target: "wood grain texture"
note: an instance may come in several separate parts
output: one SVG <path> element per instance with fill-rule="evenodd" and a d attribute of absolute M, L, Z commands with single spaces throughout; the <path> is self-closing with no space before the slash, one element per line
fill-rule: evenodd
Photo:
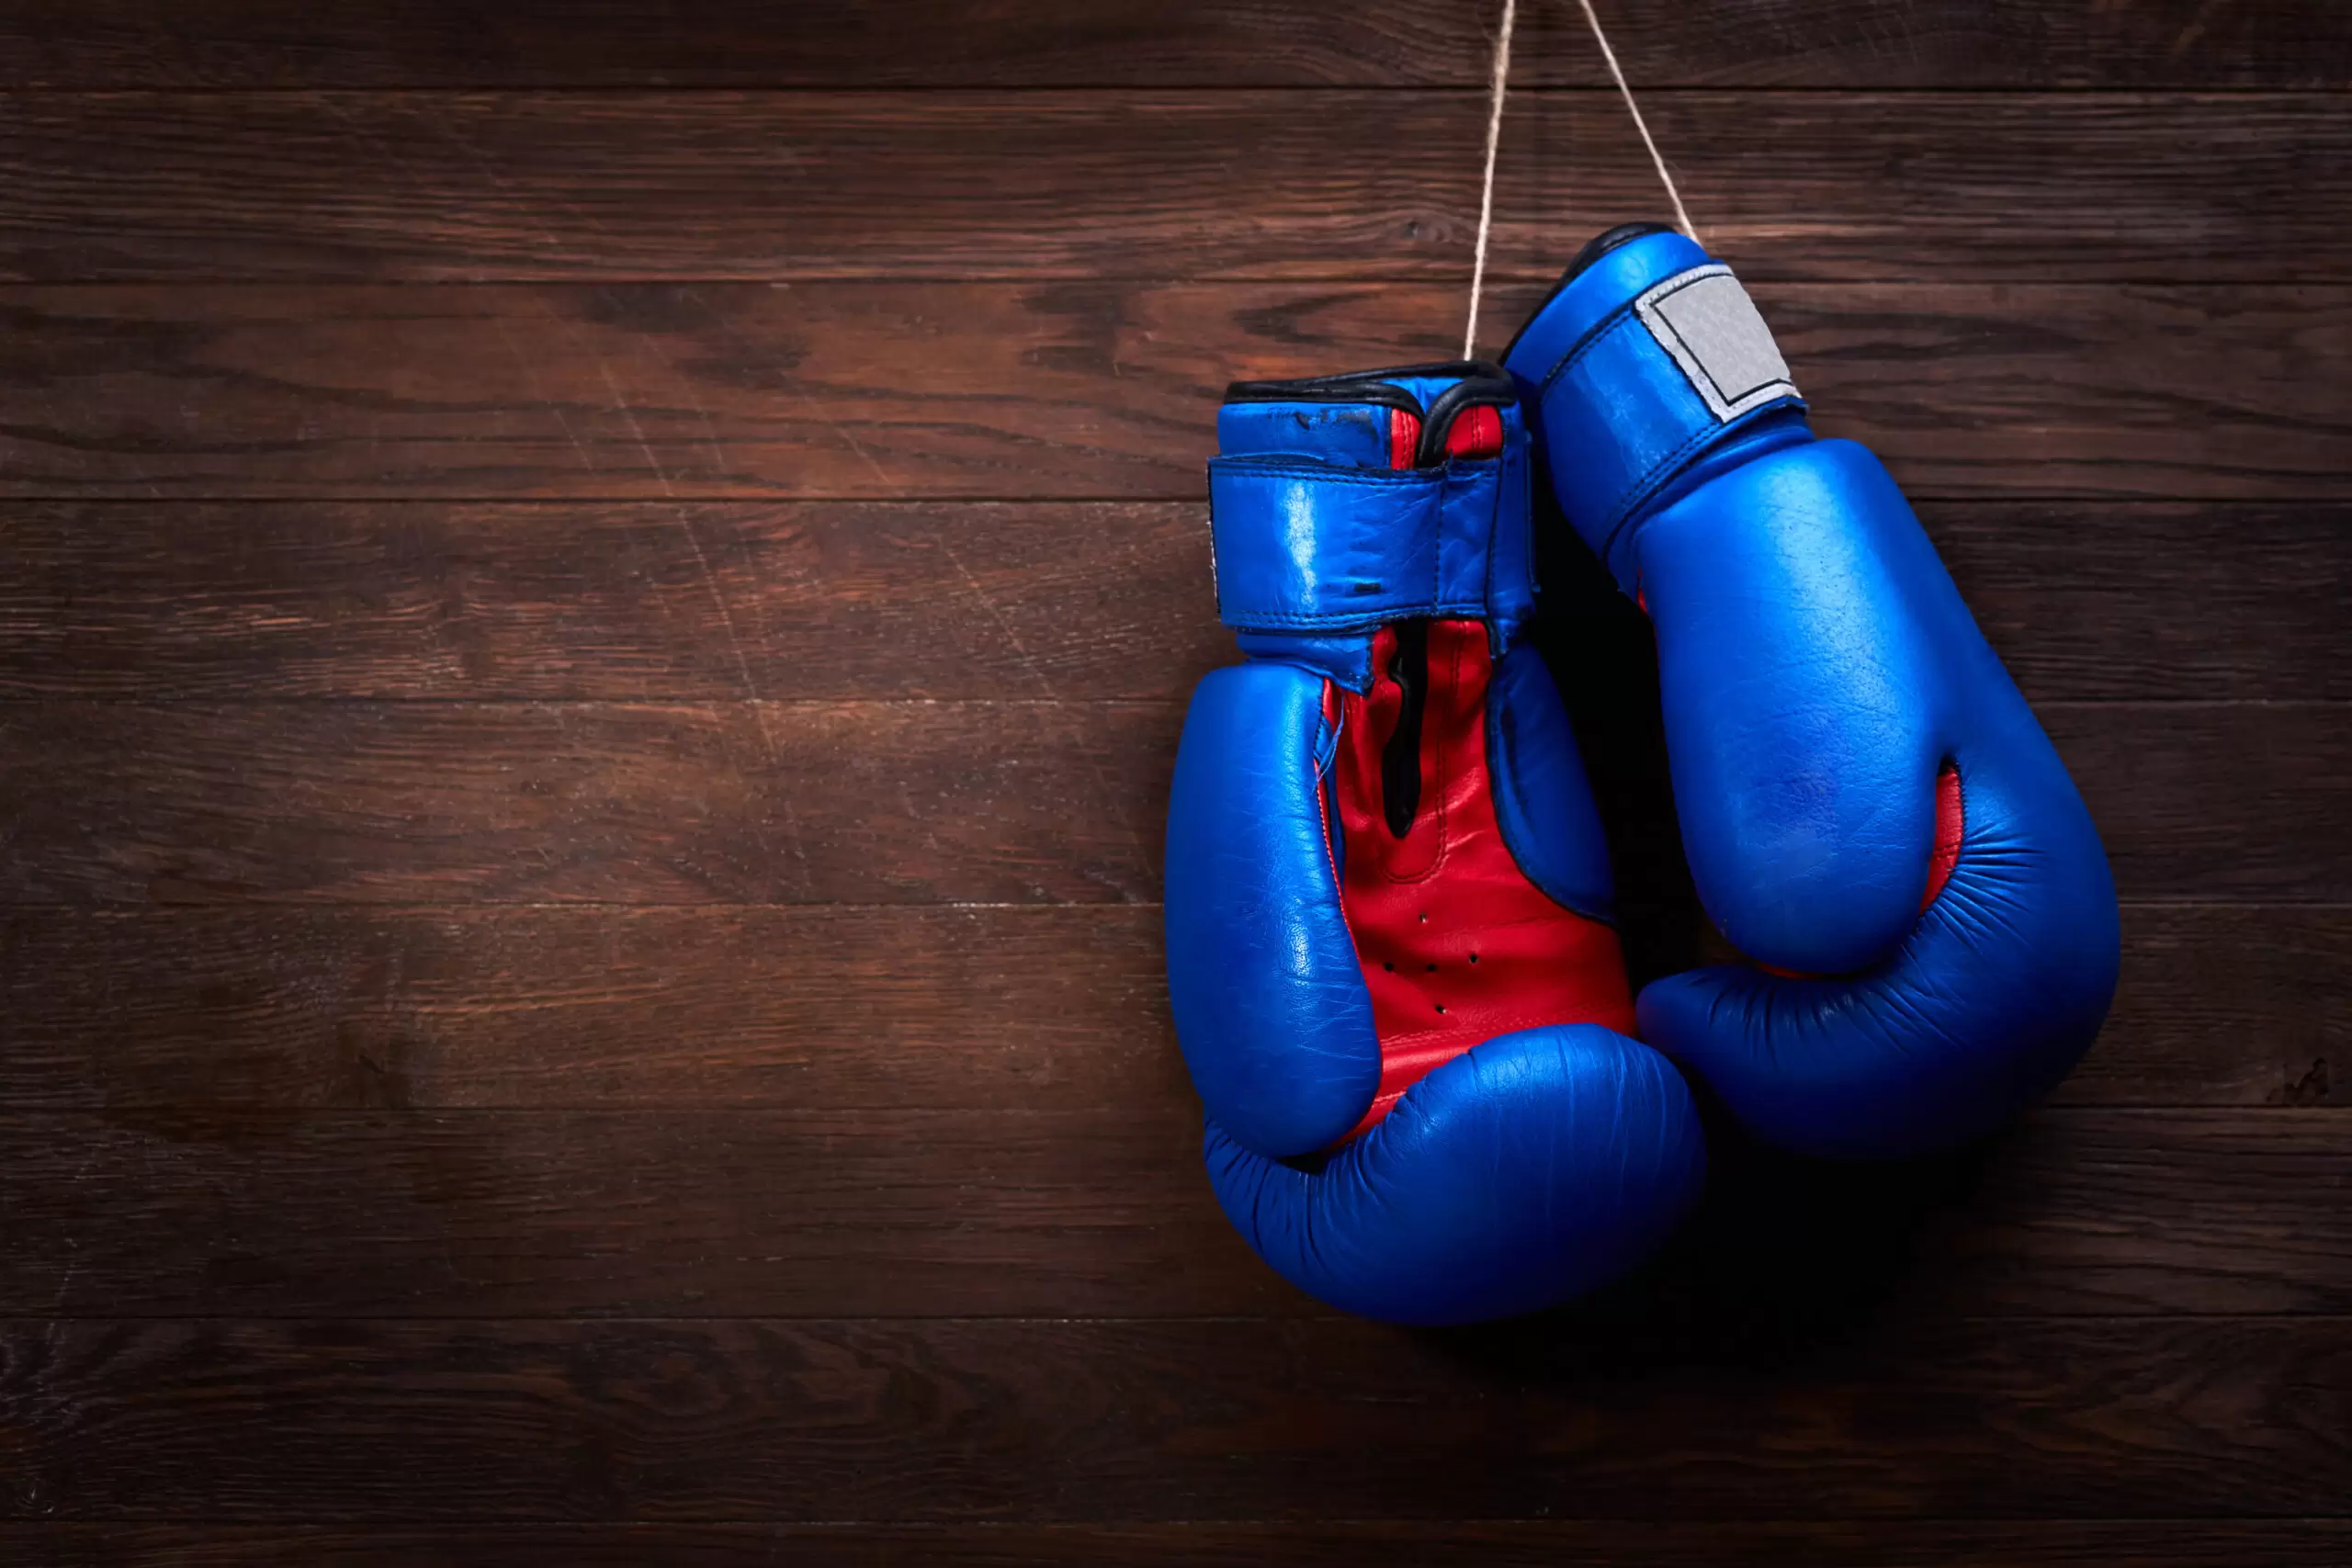
<path fill-rule="evenodd" d="M 1299 0 L 1042 0 L 987 10 L 985 26 L 954 0 L 795 7 L 788 25 L 750 0 L 509 0 L 492 8 L 438 0 L 386 7 L 340 0 L 213 0 L 198 17 L 154 0 L 21 0 L 0 14 L 0 87 L 96 88 L 817 86 L 1481 86 L 1487 75 L 1492 14 L 1435 10 L 1414 0 L 1366 0 L 1341 15 Z M 2218 7 L 2195 0 L 2043 4 L 2030 0 L 1935 0 L 1891 7 L 1863 0 L 1736 0 L 1665 11 L 1622 4 L 1602 7 L 1612 43 L 1633 80 L 1646 90 L 1690 85 L 1818 87 L 2341 87 L 2352 82 L 2352 52 L 2328 0 Z M 1608 78 L 1575 7 L 1531 5 L 1519 16 L 1514 85 L 1605 85 Z"/>
<path fill-rule="evenodd" d="M 2333 903 L 2352 902 L 2352 860 L 2340 855 L 2330 822 L 2343 821 L 2345 764 L 2335 757 L 2338 743 L 2352 749 L 2352 715 L 2337 705 L 2078 705 L 2042 704 L 2039 715 L 2096 819 L 2123 897 L 2228 902 L 2276 898 Z M 2256 825 L 2267 819 L 2280 829 L 2277 836 Z M 2188 753 L 2205 748 L 2201 761 Z"/>
<path fill-rule="evenodd" d="M 1709 1188 L 1659 1258 L 1595 1298 L 1518 1325 L 1417 1335 L 1337 1318 L 1269 1273 L 1216 1209 L 1166 1006 L 1158 903 L 1166 784 L 1186 691 L 1231 652 L 1210 605 L 1200 468 L 1225 381 L 1452 356 L 1467 275 L 1494 2 L 877 0 L 781 8 L 739 1 L 16 0 L 0 18 L 0 1563 L 1695 1563 L 2340 1566 L 2352 1546 L 2352 1145 L 2342 1087 L 2352 1023 L 2352 13 L 2332 0 L 1724 0 L 1670 8 L 1598 0 L 1702 231 L 1753 281 L 1825 431 L 1884 455 L 2086 793 L 2125 894 L 2123 979 L 2106 1033 L 2050 1104 L 1982 1146 L 1861 1173 L 1764 1151 L 1708 1102 Z M 1574 4 L 1522 6 L 1482 343 L 1498 346 L 1588 233 L 1664 203 Z M 1630 960 L 1646 977 L 1711 946 L 1673 832 L 1645 624 L 1555 538 L 1544 632 L 1608 818 Z"/>
<path fill-rule="evenodd" d="M 363 93 L 17 95 L 0 126 L 0 277 L 31 281 L 628 279 L 1249 277 L 1440 279 L 1463 287 L 1476 223 L 1484 118 L 1478 92 L 1136 90 L 1053 93 Z M 2352 186 L 2333 175 L 2352 154 L 2352 129 L 2335 95 L 1781 94 L 1697 91 L 1650 94 L 1646 117 L 1709 243 L 1757 279 L 2352 281 Z M 1512 100 L 1498 165 L 1491 264 L 1501 276 L 1553 276 L 1586 235 L 1626 219 L 1673 216 L 1621 102 L 1604 92 L 1524 93 Z"/>
<path fill-rule="evenodd" d="M 1350 1568 L 1399 1559 L 1487 1568 L 1690 1568 L 1690 1564 L 1735 1562 L 1773 1568 L 2110 1568 L 2124 1562 L 2145 1568 L 2338 1568 L 2352 1551 L 2352 1528 L 2340 1519 L 2123 1521 L 1960 1519 L 1782 1522 L 1573 1519 L 1084 1525 L 967 1524 L 469 1524 L 461 1526 L 215 1526 L 0 1522 L 0 1551 L 56 1568 L 260 1568 L 435 1564 L 442 1568 L 509 1568 L 515 1562 L 559 1562 L 582 1568 L 640 1568 L 648 1562 L 705 1568 L 785 1562 L 825 1568 L 899 1568 L 913 1562 L 966 1568 L 1116 1562 L 1151 1568 L 1225 1568 L 1275 1562 L 1299 1568 Z"/>
<path fill-rule="evenodd" d="M 739 285 L 490 288 L 123 287 L 0 288 L 0 495 L 163 498 L 717 498 L 1199 499 L 1218 399 L 1227 380 L 1425 361 L 1459 353 L 1459 286 L 831 284 L 775 288 Z M 1826 434 L 1864 440 L 1916 497 L 2344 499 L 2352 489 L 2352 389 L 2335 370 L 2352 351 L 2352 288 L 1999 286 L 1934 283 L 1758 290 Z M 1490 341 L 1498 344 L 1543 293 L 1524 285 L 1493 296 Z"/>
<path fill-rule="evenodd" d="M 1183 699 L 1202 674 L 1234 659 L 1231 637 L 1215 623 L 1204 508 L 1199 503 L 488 503 L 21 502 L 0 505 L 0 697 L 271 698 L 333 697 L 704 701 L 757 692 L 804 699 L 973 698 L 1057 691 L 1100 699 Z M 1984 629 L 2030 700 L 2192 699 L 2352 699 L 2352 508 L 2341 505 L 1973 501 L 1922 502 L 1922 518 Z M 2236 561 L 2231 570 L 2160 572 L 2152 562 Z"/>
<path fill-rule="evenodd" d="M 16 1037 L 0 1058 L 0 1104 L 19 1110 L 543 1107 L 666 1108 L 721 1104 L 812 1109 L 1097 1110 L 1155 1116 L 1191 1099 L 1167 1013 L 1159 907 L 1084 908 L 311 910 L 184 910 L 166 915 L 19 911 L 0 917 L 0 1004 Z"/>
<path fill-rule="evenodd" d="M 2125 908 L 2124 969 L 2102 1037 L 2056 1097 L 2066 1103 L 2343 1104 L 2348 1089 L 2346 1046 L 2352 1043 L 2352 909 L 2137 905 Z"/>
<path fill-rule="evenodd" d="M 983 703 L 434 704 L 146 704 L 64 702 L 0 705 L 0 818 L 10 852 L 0 867 L 0 903 L 1102 903 L 1156 899 L 1168 784 L 1183 715 L 1175 703 L 1091 704 L 1040 700 Z M 2042 704 L 2040 716 L 2091 807 L 2124 897 L 2224 902 L 2352 903 L 2352 822 L 2340 808 L 2352 743 L 2344 704 Z"/>
<path fill-rule="evenodd" d="M 1626 1519 L 1884 1517 L 2312 1514 L 2338 1506 L 2352 1475 L 2342 1421 L 2352 1323 L 2326 1319 L 1953 1325 L 1805 1351 L 1591 1345 L 1530 1332 L 1418 1337 L 1348 1320 L 1303 1323 L 835 1323 L 7 1325 L 1 1401 L 26 1455 L 4 1483 L 10 1513 L 166 1521 L 198 1508 L 224 1520 L 771 1520 L 1383 1518 L 1555 1515 Z"/>
<path fill-rule="evenodd" d="M 1120 901 L 1153 897 L 1179 715 L 1168 705 L 1074 705 L 1040 701 L 975 704 L 467 705 L 40 705 L 0 713 L 0 778 L 17 899 L 249 899 L 870 903 Z"/>
<path fill-rule="evenodd" d="M 260 1112 L 331 1109 L 674 1109 L 724 1105 L 830 1111 L 952 1109 L 1107 1112 L 1149 1119 L 1191 1099 L 1166 1007 L 1158 907 L 526 908 L 19 910 L 0 915 L 0 1008 L 11 1037 L 0 1058 L 0 1104 L 16 1111 Z M 2352 910 L 2335 908 L 2133 905 L 2125 909 L 2123 983 L 2101 1040 L 2055 1098 L 2077 1107 L 2341 1106 L 2352 1030 Z"/>
<path fill-rule="evenodd" d="M 0 1314 L 53 1316 L 602 1316 L 650 1314 L 888 1316 L 1297 1314 L 1323 1310 L 1267 1270 L 1220 1213 L 1201 1168 L 1198 1112 L 1185 1098 L 1161 1095 L 1122 1110 L 1089 1111 L 135 1111 L 0 1117 L 0 1201 L 9 1215 L 10 1246 L 0 1264 Z M 2352 1309 L 2352 1145 L 2343 1111 L 2143 1111 L 2048 1109 L 1992 1149 L 1873 1174 L 1872 1181 L 1747 1148 L 1727 1126 L 1713 1137 L 1710 1201 L 1642 1290 L 1644 1312 L 1701 1339 L 1781 1318 L 1835 1323 L 1891 1301 L 1907 1322 L 1972 1314 L 2338 1313 Z"/>

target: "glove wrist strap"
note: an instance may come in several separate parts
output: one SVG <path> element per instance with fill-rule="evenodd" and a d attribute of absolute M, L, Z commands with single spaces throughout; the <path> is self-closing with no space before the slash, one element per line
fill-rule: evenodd
<path fill-rule="evenodd" d="M 1633 582 L 1632 539 L 1635 525 L 1677 479 L 1718 443 L 1782 411 L 1804 406 L 1768 327 L 1728 266 L 1709 263 L 1674 272 L 1599 318 L 1544 369 L 1535 398 L 1553 482 L 1568 518 L 1623 585 Z"/>
<path fill-rule="evenodd" d="M 1391 471 L 1319 463 L 1296 456 L 1223 456 L 1209 463 L 1214 563 L 1220 619 L 1242 632 L 1310 637 L 1363 632 L 1399 620 L 1420 617 L 1487 620 L 1500 649 L 1532 608 L 1527 463 L 1513 409 L 1501 457 Z"/>

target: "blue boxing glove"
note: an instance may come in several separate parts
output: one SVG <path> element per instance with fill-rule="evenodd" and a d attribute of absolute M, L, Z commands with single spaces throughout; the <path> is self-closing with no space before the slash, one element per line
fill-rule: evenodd
<path fill-rule="evenodd" d="M 2098 1032 L 2117 979 L 2120 942 L 2113 883 L 2093 823 L 2054 750 L 1976 626 L 1900 491 L 1869 450 L 1813 435 L 1785 362 L 1739 283 L 1689 238 L 1633 225 L 1597 239 L 1521 333 L 1505 357 L 1527 406 L 1538 466 L 1567 521 L 1652 619 L 1676 807 L 1699 897 L 1720 929 L 1759 965 L 1702 969 L 1653 983 L 1639 998 L 1641 1035 L 1702 1077 L 1762 1136 L 1804 1154 L 1897 1157 L 1962 1142 L 1995 1128 L 2062 1079 Z"/>
<path fill-rule="evenodd" d="M 1542 1308 L 1619 1275 L 1661 1241 L 1702 1185 L 1704 1153 L 1689 1089 L 1667 1060 L 1629 1038 L 1633 1007 L 1613 929 L 1607 852 L 1562 704 L 1538 652 L 1517 636 L 1532 606 L 1528 452 L 1514 389 L 1498 367 L 1457 364 L 1230 389 L 1209 475 L 1219 609 L 1249 660 L 1202 681 L 1184 728 L 1170 804 L 1165 917 L 1171 1003 L 1182 1047 L 1207 1111 L 1205 1160 L 1221 1205 L 1259 1253 L 1291 1281 L 1336 1307 L 1395 1322 L 1455 1324 Z"/>

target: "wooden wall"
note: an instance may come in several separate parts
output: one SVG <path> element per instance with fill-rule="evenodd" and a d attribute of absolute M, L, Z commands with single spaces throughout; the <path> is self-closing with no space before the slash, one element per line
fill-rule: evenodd
<path fill-rule="evenodd" d="M 1817 1169 L 1721 1141 L 1708 1209 L 1668 1259 L 1604 1300 L 1529 1325 L 1420 1336 L 1331 1317 L 1260 1266 L 1212 1203 L 1160 981 L 1158 896 L 1165 787 L 1185 692 L 1230 653 L 1209 597 L 1201 466 L 1223 382 L 1447 355 L 1460 342 L 1493 6 L 1241 0 L 752 6 L 747 0 L 12 1 L 0 5 L 0 1559 L 34 1563 L 927 1562 L 2337 1564 L 2352 1560 L 2352 14 L 2332 0 L 1714 0 L 1600 7 L 1703 236 L 1751 279 L 1826 428 L 1885 454 L 2084 788 L 2125 898 L 2123 988 L 2102 1042 L 2051 1105 L 1985 1150 L 1886 1173 Z M 1489 349 L 1591 231 L 1664 203 L 1573 5 L 1528 0 L 1499 166 Z M 1587 724 L 1628 739 L 1607 790 L 1645 974 L 1703 949 L 1646 755 L 1639 621 L 1595 595 L 1551 646 Z"/>

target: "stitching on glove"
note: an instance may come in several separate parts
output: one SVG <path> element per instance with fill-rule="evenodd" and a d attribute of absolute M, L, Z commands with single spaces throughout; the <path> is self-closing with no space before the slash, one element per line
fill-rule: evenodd
<path fill-rule="evenodd" d="M 1385 475 L 1374 472 L 1357 473 L 1318 465 L 1282 464 L 1238 458 L 1220 458 L 1212 463 L 1212 474 L 1234 472 L 1311 480 L 1315 482 L 1379 489 L 1404 495 L 1419 491 L 1432 491 L 1438 489 L 1439 479 L 1425 471 L 1412 471 L 1400 475 Z"/>
<path fill-rule="evenodd" d="M 1634 318 L 1634 304 L 1630 300 L 1599 321 L 1566 352 L 1540 384 L 1538 394 L 1539 402 L 1549 394 L 1555 383 L 1603 339 Z"/>

